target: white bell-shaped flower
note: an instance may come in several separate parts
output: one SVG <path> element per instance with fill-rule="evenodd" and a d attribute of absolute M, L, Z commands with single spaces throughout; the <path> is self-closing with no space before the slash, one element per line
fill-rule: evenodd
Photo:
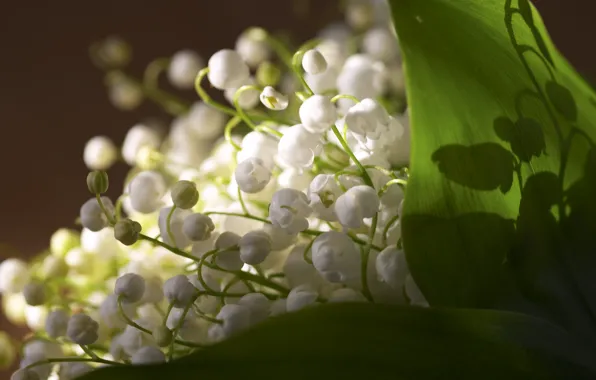
<path fill-rule="evenodd" d="M 328 300 L 329 303 L 354 302 L 365 302 L 367 301 L 363 294 L 353 289 L 349 288 L 341 288 L 333 291 L 330 296 Z"/>
<path fill-rule="evenodd" d="M 198 73 L 205 65 L 204 60 L 194 51 L 186 49 L 176 52 L 172 57 L 167 72 L 168 80 L 176 87 L 182 89 L 188 89 L 193 88 L 196 77 Z"/>
<path fill-rule="evenodd" d="M 385 109 L 373 99 L 366 98 L 353 106 L 349 109 L 345 117 L 345 122 L 349 130 L 359 135 L 372 140 L 377 140 L 381 137 L 382 133 L 387 131 L 388 126 L 390 119 Z"/>
<path fill-rule="evenodd" d="M 216 319 L 223 321 L 222 327 L 225 338 L 237 333 L 250 327 L 251 317 L 251 311 L 248 307 L 235 304 L 225 304 L 217 314 Z"/>
<path fill-rule="evenodd" d="M 260 100 L 263 105 L 269 109 L 278 111 L 286 109 L 289 103 L 288 97 L 279 92 L 270 86 L 266 86 L 260 94 Z"/>
<path fill-rule="evenodd" d="M 267 233 L 271 241 L 271 249 L 274 251 L 282 250 L 287 248 L 291 246 L 296 240 L 297 234 L 289 234 L 282 228 L 272 224 L 265 224 L 262 229 Z"/>
<path fill-rule="evenodd" d="M 355 229 L 360 228 L 363 224 L 363 219 L 372 217 L 379 211 L 380 201 L 378 195 L 374 188 L 364 185 L 358 185 L 349 189 L 343 194 L 338 197 L 335 203 L 335 212 L 340 223 L 346 228 L 351 228 Z"/>
<path fill-rule="evenodd" d="M 334 208 L 335 202 L 341 194 L 341 190 L 339 186 L 336 182 L 333 175 L 327 174 L 319 174 L 310 183 L 307 194 L 315 216 L 323 220 L 332 222 L 337 220 L 337 216 Z"/>
<path fill-rule="evenodd" d="M 83 156 L 84 162 L 88 169 L 93 170 L 107 170 L 115 163 L 118 157 L 118 152 L 116 147 L 112 140 L 104 136 L 95 136 L 88 141 L 85 146 Z"/>
<path fill-rule="evenodd" d="M 268 234 L 262 230 L 255 230 L 243 235 L 241 239 L 237 242 L 240 248 L 240 258 L 245 264 L 254 265 L 261 264 L 268 256 L 272 249 L 272 241 Z"/>
<path fill-rule="evenodd" d="M 280 163 L 286 166 L 298 169 L 302 169 L 311 167 L 314 161 L 315 157 L 321 153 L 323 146 L 321 142 L 321 134 L 310 133 L 301 123 L 288 129 L 280 139 L 277 152 Z"/>
<path fill-rule="evenodd" d="M 25 286 L 29 282 L 30 276 L 29 269 L 26 262 L 15 258 L 10 258 L 2 261 L 0 264 L 0 293 L 8 294 L 21 292 Z"/>
<path fill-rule="evenodd" d="M 301 285 L 292 289 L 288 295 L 286 302 L 286 308 L 287 312 L 294 312 L 317 303 L 318 296 L 317 292 L 312 289 L 309 285 Z"/>
<path fill-rule="evenodd" d="M 409 271 L 404 252 L 395 246 L 391 245 L 382 250 L 376 258 L 376 269 L 379 280 L 386 283 L 396 290 L 400 290 L 405 283 Z"/>
<path fill-rule="evenodd" d="M 240 257 L 240 252 L 238 247 L 241 237 L 237 234 L 229 231 L 225 231 L 219 235 L 215 243 L 215 248 L 222 251 L 217 253 L 215 261 L 217 265 L 226 270 L 235 271 L 240 270 L 244 264 Z"/>
<path fill-rule="evenodd" d="M 106 215 L 103 211 L 97 199 L 96 198 L 92 198 L 83 204 L 80 210 L 80 216 L 81 224 L 86 228 L 94 232 L 97 232 L 102 230 L 109 225 L 108 217 Z M 107 212 L 112 216 L 114 212 L 114 206 L 110 199 L 106 197 L 101 197 L 102 204 Z"/>
<path fill-rule="evenodd" d="M 208 141 L 221 135 L 224 129 L 226 121 L 226 116 L 222 112 L 211 106 L 201 101 L 199 101 L 194 103 L 189 111 L 182 120 L 184 127 L 189 130 L 196 139 Z"/>
<path fill-rule="evenodd" d="M 199 213 L 194 213 L 185 217 L 183 224 L 183 232 L 190 240 L 195 241 L 203 241 L 208 240 L 215 228 L 214 222 L 212 220 L 209 216 Z"/>
<path fill-rule="evenodd" d="M 386 86 L 385 79 L 385 68 L 383 64 L 366 55 L 361 54 L 357 54 L 349 57 L 346 61 L 337 79 L 337 89 L 340 94 L 346 94 L 354 96 L 359 99 L 370 98 L 374 99 L 382 94 Z"/>
<path fill-rule="evenodd" d="M 253 131 L 245 135 L 242 141 L 241 146 L 242 149 L 236 154 L 237 162 L 242 162 L 252 157 L 255 158 L 259 158 L 267 168 L 272 169 L 275 163 L 274 159 L 278 150 L 278 142 L 269 135 L 257 131 Z"/>
<path fill-rule="evenodd" d="M 387 27 L 375 27 L 366 31 L 362 40 L 362 51 L 375 59 L 385 62 L 388 62 L 393 60 L 399 56 L 399 47 L 397 39 Z"/>
<path fill-rule="evenodd" d="M 66 335 L 67 327 L 69 319 L 69 316 L 65 310 L 59 309 L 53 311 L 49 313 L 46 319 L 45 325 L 45 329 L 49 337 L 55 339 Z"/>
<path fill-rule="evenodd" d="M 85 345 L 89 345 L 95 343 L 98 338 L 98 334 L 99 324 L 90 317 L 88 315 L 80 313 L 81 314 L 75 314 L 68 320 L 66 336 L 76 344 Z"/>
<path fill-rule="evenodd" d="M 237 305 L 243 306 L 249 309 L 250 313 L 250 326 L 263 321 L 268 317 L 270 313 L 271 305 L 270 301 L 261 293 L 249 293 L 240 298 Z"/>
<path fill-rule="evenodd" d="M 410 301 L 410 304 L 417 306 L 426 307 L 430 306 L 422 292 L 418 286 L 415 282 L 411 274 L 408 274 L 405 279 L 404 289 L 407 296 Z"/>
<path fill-rule="evenodd" d="M 257 193 L 264 189 L 271 179 L 271 172 L 260 158 L 255 157 L 251 157 L 239 163 L 234 173 L 234 177 L 237 184 L 241 191 L 251 194 Z"/>
<path fill-rule="evenodd" d="M 311 133 L 324 133 L 333 125 L 334 125 L 337 119 L 337 111 L 335 106 L 331 101 L 329 97 L 322 95 L 313 95 L 303 102 L 299 109 L 299 115 L 302 124 L 307 131 Z"/>
<path fill-rule="evenodd" d="M 312 179 L 312 176 L 309 172 L 298 170 L 294 168 L 287 168 L 280 173 L 277 178 L 277 182 L 280 188 L 290 188 L 295 189 L 301 191 L 305 191 L 308 187 Z"/>
<path fill-rule="evenodd" d="M 309 285 L 315 289 L 319 289 L 323 284 L 324 280 L 313 266 L 304 260 L 304 255 L 307 245 L 305 244 L 297 244 L 292 249 L 288 255 L 283 266 L 283 272 L 288 283 L 292 287 L 296 287 L 300 285 Z"/>
<path fill-rule="evenodd" d="M 324 71 L 317 74 L 310 74 L 306 73 L 304 77 L 306 82 L 315 94 L 322 94 L 327 92 L 332 91 L 336 88 L 336 84 L 339 73 L 337 68 L 333 67 L 329 67 Z"/>
<path fill-rule="evenodd" d="M 166 358 L 163 352 L 158 347 L 152 346 L 147 346 L 139 348 L 132 356 L 130 361 L 134 365 L 146 365 L 164 363 L 166 362 Z"/>
<path fill-rule="evenodd" d="M 350 283 L 360 277 L 360 253 L 355 244 L 347 234 L 335 231 L 328 231 L 318 236 L 314 241 L 312 248 L 312 261 L 314 266 L 317 270 L 327 281 L 337 283 Z"/>
<path fill-rule="evenodd" d="M 304 193 L 293 189 L 280 189 L 273 195 L 269 210 L 269 218 L 273 224 L 283 229 L 290 234 L 294 234 L 306 230 L 309 224 L 307 219 L 313 211 L 308 204 L 308 198 Z"/>
<path fill-rule="evenodd" d="M 166 184 L 163 175 L 155 171 L 143 171 L 134 176 L 128 186 L 128 191 L 131 207 L 136 211 L 145 214 L 151 213 L 156 211 L 164 205 L 162 200 L 167 190 Z"/>
<path fill-rule="evenodd" d="M 271 53 L 268 43 L 262 38 L 263 34 L 263 31 L 258 29 L 250 29 L 240 35 L 236 41 L 235 50 L 250 67 L 257 67 L 262 62 L 268 59 Z"/>
<path fill-rule="evenodd" d="M 157 131 L 143 124 L 138 124 L 129 129 L 122 145 L 122 155 L 124 159 L 129 165 L 134 166 L 138 155 L 141 150 L 146 147 L 154 149 L 158 148 L 161 142 L 159 134 Z"/>
<path fill-rule="evenodd" d="M 118 303 L 118 296 L 114 294 L 111 294 L 104 299 L 99 308 L 99 313 L 101 322 L 111 329 L 122 329 L 128 324 L 120 311 Z M 131 304 L 122 303 L 122 309 L 127 317 L 131 319 L 134 315 L 135 307 Z"/>
<path fill-rule="evenodd" d="M 187 277 L 183 275 L 177 275 L 172 277 L 165 282 L 163 288 L 164 294 L 169 303 L 174 305 L 176 307 L 183 308 L 190 304 L 197 294 L 197 290 L 191 283 Z"/>
<path fill-rule="evenodd" d="M 236 51 L 228 49 L 223 49 L 212 55 L 208 62 L 209 71 L 208 76 L 209 81 L 216 89 L 225 90 L 229 88 L 237 88 L 241 86 L 249 76 L 249 68 L 242 58 Z"/>
<path fill-rule="evenodd" d="M 135 303 L 141 300 L 144 294 L 145 290 L 145 279 L 137 274 L 132 273 L 128 273 L 121 276 L 117 279 L 115 284 L 114 293 L 119 296 L 123 303 Z"/>

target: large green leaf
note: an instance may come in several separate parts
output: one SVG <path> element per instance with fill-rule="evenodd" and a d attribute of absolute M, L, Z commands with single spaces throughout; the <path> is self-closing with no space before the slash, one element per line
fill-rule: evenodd
<path fill-rule="evenodd" d="M 106 368 L 85 376 L 83 380 L 108 379 L 112 380 L 137 379 L 311 379 L 449 379 L 466 378 L 489 379 L 519 378 L 527 379 L 566 378 L 581 379 L 596 376 L 596 366 L 592 364 L 594 353 L 574 344 L 566 333 L 549 323 L 519 314 L 477 310 L 440 310 L 409 307 L 357 304 L 336 304 L 312 308 L 273 319 L 252 330 L 173 363 L 158 366 Z"/>
<path fill-rule="evenodd" d="M 596 161 L 596 109 L 595 94 L 555 49 L 537 12 L 527 0 L 390 0 L 404 59 L 412 128 L 411 175 L 404 210 L 403 230 L 404 246 L 413 276 L 432 306 L 495 308 L 522 311 L 547 318 L 579 334 L 596 337 Z"/>

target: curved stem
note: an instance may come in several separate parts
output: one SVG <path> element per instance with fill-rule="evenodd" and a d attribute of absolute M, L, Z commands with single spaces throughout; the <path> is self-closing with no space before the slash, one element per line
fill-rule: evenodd
<path fill-rule="evenodd" d="M 173 205 L 170 210 L 167 216 L 166 223 L 166 229 L 168 238 L 173 246 L 177 248 L 175 240 L 173 234 L 171 230 L 171 226 L 170 225 L 172 217 L 176 209 L 176 205 Z"/>

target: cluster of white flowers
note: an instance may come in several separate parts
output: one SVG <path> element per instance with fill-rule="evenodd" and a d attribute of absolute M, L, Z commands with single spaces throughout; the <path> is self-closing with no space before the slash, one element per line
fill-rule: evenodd
<path fill-rule="evenodd" d="M 11 258 L 0 263 L 0 285 L 4 310 L 12 321 L 25 323 L 34 333 L 24 347 L 21 367 L 14 379 L 71 378 L 102 365 L 161 363 L 188 354 L 258 324 L 271 317 L 328 302 L 367 302 L 427 305 L 409 273 L 400 238 L 400 216 L 407 179 L 409 139 L 407 110 L 386 108 L 405 98 L 398 45 L 384 1 L 350 1 L 345 23 L 331 26 L 293 53 L 263 29 L 250 29 L 240 36 L 234 49 L 219 50 L 206 61 L 189 49 L 177 53 L 160 67 L 176 88 L 195 87 L 202 100 L 186 108 L 164 92 L 136 82 L 111 75 L 110 99 L 121 108 L 131 109 L 147 95 L 176 115 L 167 134 L 150 124 L 140 123 L 130 129 L 119 149 L 107 136 L 92 137 L 84 148 L 83 159 L 91 172 L 86 181 L 92 196 L 80 209 L 81 232 L 61 228 L 51 238 L 49 252 L 31 263 Z M 121 196 L 112 200 L 106 195 L 109 185 L 106 171 L 120 158 L 132 167 Z M 223 92 L 231 105 L 216 103 L 202 87 L 204 80 Z M 117 61 L 126 49 L 113 46 L 105 54 Z M 74 358 L 72 363 L 49 364 L 53 358 Z M 235 133 L 243 123 L 250 133 Z"/>

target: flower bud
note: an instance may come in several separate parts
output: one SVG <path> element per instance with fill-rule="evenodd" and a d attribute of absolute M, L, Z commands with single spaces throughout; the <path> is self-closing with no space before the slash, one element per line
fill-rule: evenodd
<path fill-rule="evenodd" d="M 68 322 L 66 336 L 72 341 L 77 344 L 84 345 L 89 345 L 95 343 L 98 338 L 98 334 L 99 324 L 87 315 L 82 313 L 73 315 Z"/>
<path fill-rule="evenodd" d="M 155 341 L 159 347 L 164 347 L 168 346 L 171 342 L 173 338 L 173 335 L 170 329 L 169 330 L 166 326 L 160 325 L 154 329 L 152 334 L 155 340 Z"/>
<path fill-rule="evenodd" d="M 163 204 L 162 199 L 167 190 L 165 180 L 162 174 L 155 171 L 142 171 L 131 180 L 128 187 L 129 198 L 133 209 L 138 212 L 144 214 L 148 214 L 154 212 L 160 208 Z"/>
<path fill-rule="evenodd" d="M 269 58 L 270 53 L 270 49 L 265 39 L 267 34 L 262 28 L 250 28 L 241 34 L 236 41 L 235 50 L 250 67 L 255 67 L 260 63 Z"/>
<path fill-rule="evenodd" d="M 97 136 L 90 139 L 86 144 L 84 148 L 83 158 L 86 166 L 91 170 L 107 170 L 115 163 L 118 157 L 117 149 L 113 142 L 108 138 L 104 136 Z"/>
<path fill-rule="evenodd" d="M 317 302 L 318 294 L 308 285 L 301 285 L 292 289 L 288 295 L 286 302 L 286 308 L 287 312 L 292 312 L 297 311 L 306 307 L 314 304 Z"/>
<path fill-rule="evenodd" d="M 119 68 L 127 65 L 130 61 L 132 54 L 132 50 L 129 44 L 118 36 L 110 36 L 101 41 L 97 46 L 96 57 L 101 65 L 107 68 Z"/>
<path fill-rule="evenodd" d="M 239 163 L 234 173 L 234 176 L 240 190 L 246 193 L 253 194 L 260 192 L 265 188 L 271 179 L 271 172 L 264 164 L 262 159 L 255 157 L 250 157 Z"/>
<path fill-rule="evenodd" d="M 331 126 L 334 125 L 337 119 L 337 111 L 335 105 L 331 102 L 329 97 L 321 95 L 313 95 L 303 102 L 299 109 L 299 114 L 302 124 L 307 131 L 311 133 L 323 133 L 330 129 Z"/>
<path fill-rule="evenodd" d="M 240 258 L 239 250 L 234 247 L 238 245 L 241 237 L 235 233 L 229 231 L 225 231 L 218 236 L 215 242 L 215 248 L 219 250 L 225 250 L 217 253 L 215 263 L 226 270 L 233 271 L 240 270 L 244 264 Z"/>
<path fill-rule="evenodd" d="M 306 73 L 313 75 L 315 74 L 319 74 L 323 72 L 327 69 L 327 63 L 323 55 L 317 50 L 312 49 L 305 52 L 302 58 L 302 65 Z"/>
<path fill-rule="evenodd" d="M 135 303 L 141 300 L 144 294 L 145 290 L 145 282 L 144 278 L 136 274 L 132 273 L 127 273 L 117 279 L 115 284 L 114 293 L 121 299 L 123 303 Z"/>
<path fill-rule="evenodd" d="M 118 221 L 114 226 L 114 237 L 123 244 L 129 246 L 137 242 L 140 233 L 142 228 L 140 224 L 127 218 Z"/>
<path fill-rule="evenodd" d="M 132 365 L 144 365 L 164 363 L 166 362 L 166 358 L 163 352 L 159 348 L 152 346 L 144 346 L 139 349 L 132 355 L 131 360 Z"/>
<path fill-rule="evenodd" d="M 312 257 L 313 265 L 317 270 L 327 281 L 337 283 L 350 283 L 359 279 L 360 273 L 360 254 L 355 244 L 347 234 L 335 231 L 328 231 L 318 236 L 314 241 L 312 245 Z"/>
<path fill-rule="evenodd" d="M 61 257 L 65 256 L 67 252 L 76 247 L 80 245 L 80 235 L 78 231 L 73 230 L 65 228 L 60 228 L 53 233 L 50 239 L 50 250 L 53 254 Z"/>
<path fill-rule="evenodd" d="M 353 289 L 349 288 L 341 288 L 332 292 L 328 300 L 329 303 L 352 302 L 366 302 L 366 298 L 364 297 L 362 293 L 358 292 Z"/>
<path fill-rule="evenodd" d="M 38 306 L 43 305 L 46 301 L 46 293 L 44 285 L 40 283 L 33 282 L 26 285 L 23 290 L 23 294 L 28 305 L 34 306 Z"/>
<path fill-rule="evenodd" d="M 263 87 L 268 86 L 274 86 L 278 84 L 281 77 L 281 71 L 278 66 L 269 61 L 265 61 L 260 63 L 257 69 L 256 74 L 256 79 L 258 84 Z"/>
<path fill-rule="evenodd" d="M 0 264 L 0 293 L 17 293 L 23 290 L 23 289 L 29 280 L 29 269 L 27 263 L 19 259 L 11 258 L 2 261 Z"/>
<path fill-rule="evenodd" d="M 190 240 L 195 241 L 203 241 L 208 239 L 211 235 L 215 228 L 215 225 L 210 217 L 199 213 L 195 213 L 185 217 L 182 228 L 184 233 Z"/>
<path fill-rule="evenodd" d="M 282 110 L 286 109 L 289 103 L 288 97 L 277 91 L 272 87 L 268 86 L 263 89 L 260 95 L 260 100 L 263 105 L 268 108 L 272 110 Z"/>
<path fill-rule="evenodd" d="M 122 156 L 128 165 L 135 165 L 139 151 L 144 147 L 158 148 L 161 141 L 159 133 L 150 127 L 143 124 L 137 124 L 128 130 L 122 145 Z"/>
<path fill-rule="evenodd" d="M 69 268 L 67 264 L 63 258 L 53 255 L 49 255 L 43 260 L 41 268 L 41 275 L 44 279 L 61 278 L 65 277 L 69 270 Z"/>
<path fill-rule="evenodd" d="M 109 221 L 96 198 L 92 198 L 83 204 L 80 210 L 80 214 L 81 224 L 90 231 L 97 232 L 102 230 L 109 225 Z M 107 213 L 113 216 L 114 206 L 110 199 L 106 197 L 101 197 L 102 203 Z"/>
<path fill-rule="evenodd" d="M 185 275 L 177 275 L 172 277 L 165 282 L 163 288 L 165 296 L 169 303 L 174 305 L 174 307 L 183 308 L 192 302 L 197 293 L 196 289 L 191 283 Z"/>
<path fill-rule="evenodd" d="M 143 100 L 143 92 L 139 86 L 127 80 L 122 80 L 115 83 L 113 83 L 109 86 L 108 91 L 109 98 L 111 102 L 116 108 L 127 111 L 137 108 Z"/>
<path fill-rule="evenodd" d="M 249 309 L 250 313 L 250 324 L 253 325 L 262 321 L 266 319 L 269 315 L 271 306 L 269 301 L 266 296 L 261 293 L 248 293 L 239 299 L 237 304 L 245 307 Z"/>
<path fill-rule="evenodd" d="M 87 176 L 87 184 L 89 191 L 93 194 L 103 194 L 108 191 L 109 183 L 108 174 L 104 171 L 91 171 Z"/>
<path fill-rule="evenodd" d="M 400 250 L 395 246 L 388 246 L 380 252 L 376 259 L 375 266 L 379 280 L 390 285 L 393 289 L 400 290 L 404 284 L 409 271 L 404 251 Z"/>
<path fill-rule="evenodd" d="M 183 180 L 178 182 L 171 188 L 171 195 L 173 203 L 179 208 L 184 210 L 189 209 L 195 206 L 199 198 L 199 194 L 195 183 L 190 181 Z"/>
<path fill-rule="evenodd" d="M 45 329 L 49 337 L 55 339 L 63 336 L 66 334 L 69 317 L 67 313 L 63 310 L 55 310 L 49 313 L 46 319 L 45 324 Z"/>
<path fill-rule="evenodd" d="M 193 87 L 195 79 L 198 73 L 205 65 L 203 59 L 195 52 L 191 50 L 183 50 L 174 54 L 169 65 L 167 73 L 168 79 L 175 87 L 182 89 L 188 89 Z"/>
<path fill-rule="evenodd" d="M 250 309 L 244 306 L 233 304 L 226 304 L 221 309 L 216 318 L 223 321 L 222 328 L 225 337 L 228 337 L 240 331 L 247 329 L 250 325 Z"/>
<path fill-rule="evenodd" d="M 272 241 L 268 234 L 264 231 L 260 230 L 252 231 L 247 233 L 239 240 L 238 244 L 240 248 L 240 258 L 245 264 L 254 265 L 261 264 L 267 257 L 271 251 L 272 247 Z"/>
<path fill-rule="evenodd" d="M 228 49 L 223 49 L 212 55 L 208 62 L 209 71 L 208 76 L 209 82 L 216 88 L 222 90 L 230 88 L 239 88 L 249 76 L 249 68 L 242 58 L 236 51 Z"/>

